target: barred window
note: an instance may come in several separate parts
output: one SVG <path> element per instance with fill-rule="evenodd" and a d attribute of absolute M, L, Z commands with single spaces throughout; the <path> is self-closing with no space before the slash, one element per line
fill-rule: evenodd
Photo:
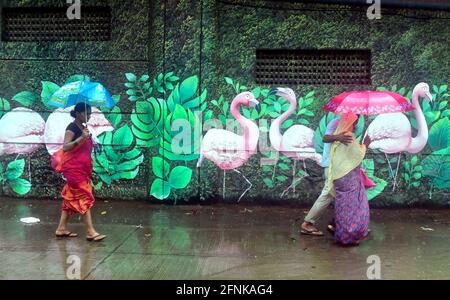
<path fill-rule="evenodd" d="M 371 54 L 370 50 L 333 50 L 329 49 L 325 50 L 262 50 L 256 50 L 256 66 L 255 75 L 256 83 L 267 85 L 281 84 L 304 85 L 347 85 L 356 84 L 360 85 L 371 84 Z"/>
<path fill-rule="evenodd" d="M 27 8 L 22 7 L 8 8 L 3 8 L 2 13 L 2 41 L 24 42 L 45 41 L 103 41 L 111 39 L 111 11 L 110 7 L 81 7 L 81 19 L 68 19 L 67 12 L 68 7 L 49 7 Z"/>

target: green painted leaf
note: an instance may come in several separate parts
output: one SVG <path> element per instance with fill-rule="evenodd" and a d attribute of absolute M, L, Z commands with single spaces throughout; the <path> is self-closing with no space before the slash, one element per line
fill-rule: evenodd
<path fill-rule="evenodd" d="M 167 108 L 164 101 L 159 99 L 152 98 L 148 101 L 140 101 L 136 102 L 136 109 L 134 109 L 131 115 L 132 127 L 132 131 L 136 138 L 139 146 L 151 147 L 157 145 L 161 137 L 165 118 L 167 113 Z"/>
<path fill-rule="evenodd" d="M 289 170 L 289 166 L 283 163 L 280 163 L 276 165 L 281 169 L 285 171 Z"/>
<path fill-rule="evenodd" d="M 227 115 L 228 110 L 229 106 L 229 104 L 230 103 L 227 102 L 223 103 L 223 105 L 222 110 L 225 116 L 226 115 Z"/>
<path fill-rule="evenodd" d="M 8 182 L 12 190 L 16 193 L 20 195 L 24 195 L 28 193 L 29 192 L 31 188 L 31 184 L 30 182 L 26 180 L 21 178 L 17 178 L 17 179 Z"/>
<path fill-rule="evenodd" d="M 23 91 L 15 95 L 12 99 L 13 100 L 21 104 L 26 107 L 31 107 L 35 101 L 36 99 L 36 98 L 32 92 L 27 91 Z"/>
<path fill-rule="evenodd" d="M 168 82 L 166 82 L 165 85 L 166 89 L 171 90 L 175 89 L 174 88 L 174 85 L 172 83 Z"/>
<path fill-rule="evenodd" d="M 417 172 L 421 172 L 423 169 L 423 167 L 421 166 L 415 166 L 413 170 L 413 171 Z"/>
<path fill-rule="evenodd" d="M 411 162 L 412 166 L 415 166 L 416 165 L 418 161 L 418 157 L 415 155 L 411 158 Z"/>
<path fill-rule="evenodd" d="M 255 88 L 251 91 L 255 98 L 257 98 L 261 95 L 261 91 L 260 87 L 257 87 Z"/>
<path fill-rule="evenodd" d="M 434 152 L 432 154 L 427 156 L 422 162 L 423 170 L 423 176 L 431 178 L 433 183 L 437 188 L 442 189 L 450 188 L 450 147 Z"/>
<path fill-rule="evenodd" d="M 123 171 L 125 172 L 120 172 L 118 171 L 111 176 L 111 180 L 124 180 L 122 179 L 129 180 L 135 179 L 139 171 L 139 168 L 136 168 L 132 170 Z"/>
<path fill-rule="evenodd" d="M 365 171 L 366 175 L 370 178 L 374 176 L 374 168 L 375 170 L 374 164 L 374 160 L 372 159 L 364 159 L 362 165 Z"/>
<path fill-rule="evenodd" d="M 166 162 L 163 158 L 159 157 L 153 157 L 152 160 L 152 168 L 153 172 L 156 176 L 160 178 L 164 178 L 168 175 L 170 170 L 170 166 L 168 162 Z"/>
<path fill-rule="evenodd" d="M 439 110 L 441 110 L 445 108 L 447 106 L 448 102 L 449 101 L 443 101 L 439 103 Z"/>
<path fill-rule="evenodd" d="M 233 80 L 231 78 L 227 77 L 225 77 L 226 84 L 227 83 L 231 85 L 233 85 Z"/>
<path fill-rule="evenodd" d="M 307 120 L 302 118 L 296 121 L 300 124 L 306 125 L 310 125 L 310 122 Z"/>
<path fill-rule="evenodd" d="M 189 183 L 191 179 L 192 175 L 192 170 L 189 168 L 182 166 L 177 166 L 170 172 L 169 179 L 170 186 L 173 188 L 180 189 L 185 188 Z"/>
<path fill-rule="evenodd" d="M 263 181 L 266 185 L 267 186 L 271 188 L 273 187 L 273 182 L 272 180 L 268 178 L 264 178 Z"/>
<path fill-rule="evenodd" d="M 286 181 L 287 177 L 282 175 L 278 175 L 280 176 L 276 176 L 276 179 L 282 182 Z"/>
<path fill-rule="evenodd" d="M 173 75 L 175 73 L 172 71 L 170 72 L 169 72 L 164 75 L 164 79 L 167 79 Z"/>
<path fill-rule="evenodd" d="M 132 89 L 128 89 L 126 92 L 127 95 L 134 96 L 136 95 L 136 91 Z"/>
<path fill-rule="evenodd" d="M 41 101 L 44 105 L 45 107 L 50 108 L 51 108 L 55 106 L 48 104 L 48 102 L 53 94 L 60 88 L 59 85 L 56 84 L 52 82 L 47 81 L 43 81 L 41 82 L 42 86 L 41 97 Z"/>
<path fill-rule="evenodd" d="M 212 110 L 209 110 L 205 113 L 204 118 L 203 120 L 206 121 L 212 118 L 213 112 Z"/>
<path fill-rule="evenodd" d="M 4 98 L 0 98 L 0 118 L 10 110 L 10 106 L 9 102 L 5 99 Z"/>
<path fill-rule="evenodd" d="M 127 80 L 131 82 L 135 82 L 137 79 L 136 75 L 135 75 L 132 73 L 127 73 L 125 74 L 127 79 Z"/>
<path fill-rule="evenodd" d="M 166 199 L 170 194 L 170 186 L 168 182 L 158 178 L 153 181 L 150 192 L 151 195 L 160 200 Z"/>
<path fill-rule="evenodd" d="M 439 119 L 440 115 L 440 111 L 427 111 L 429 112 L 425 112 L 424 115 L 428 125 L 430 126 L 432 124 L 437 120 Z"/>
<path fill-rule="evenodd" d="M 442 118 L 431 127 L 429 134 L 428 144 L 429 144 L 433 151 L 441 150 L 450 146 L 450 120 L 447 118 Z"/>
<path fill-rule="evenodd" d="M 358 122 L 357 124 L 357 128 L 355 132 L 355 136 L 357 137 L 361 135 L 363 131 L 364 127 L 364 121 L 365 123 L 364 116 L 360 115 L 362 116 L 359 116 Z"/>
<path fill-rule="evenodd" d="M 415 173 L 413 174 L 413 178 L 415 178 L 417 180 L 421 178 L 422 176 L 422 174 L 420 173 Z"/>
<path fill-rule="evenodd" d="M 411 167 L 409 162 L 404 162 L 404 164 L 403 164 L 405 169 L 409 171 Z"/>
<path fill-rule="evenodd" d="M 120 123 L 122 118 L 121 110 L 118 106 L 114 107 L 109 115 L 109 119 L 113 127 L 117 127 Z"/>
<path fill-rule="evenodd" d="M 383 192 L 383 191 L 387 185 L 387 183 L 385 180 L 375 177 L 369 179 L 373 180 L 376 184 L 376 186 L 371 188 L 367 190 L 367 196 L 369 201 L 371 200 Z"/>
<path fill-rule="evenodd" d="M 25 164 L 25 160 L 23 159 L 18 159 L 20 160 L 15 160 L 9 163 L 6 170 L 5 175 L 6 173 L 6 179 L 9 181 L 14 180 L 20 177 L 23 173 Z"/>
<path fill-rule="evenodd" d="M 112 181 L 111 177 L 106 173 L 97 173 L 97 174 L 103 182 L 107 184 L 108 186 L 111 185 Z"/>
<path fill-rule="evenodd" d="M 141 76 L 140 81 L 144 82 L 148 80 L 149 79 L 149 75 L 145 74 Z"/>
<path fill-rule="evenodd" d="M 286 120 L 286 121 L 282 123 L 281 128 L 284 128 L 282 129 L 288 128 L 293 125 L 293 120 L 291 119 L 290 119 Z"/>
<path fill-rule="evenodd" d="M 404 173 L 402 174 L 405 180 L 408 181 L 410 180 L 410 177 L 408 173 Z"/>
<path fill-rule="evenodd" d="M 113 144 L 119 146 L 126 148 L 130 147 L 133 142 L 133 135 L 131 130 L 129 126 L 125 125 L 121 127 L 114 133 L 113 142 Z"/>
<path fill-rule="evenodd" d="M 192 98 L 195 94 L 197 90 L 198 86 L 198 76 L 194 75 L 186 79 L 181 83 L 180 88 L 180 95 L 181 103 L 183 103 Z"/>
<path fill-rule="evenodd" d="M 420 181 L 416 181 L 411 184 L 415 187 L 419 187 L 420 185 Z"/>
<path fill-rule="evenodd" d="M 281 104 L 279 102 L 275 102 L 274 104 L 274 108 L 276 112 L 280 113 L 281 111 Z"/>
<path fill-rule="evenodd" d="M 445 92 L 447 90 L 448 86 L 446 85 L 442 85 L 439 89 L 439 93 L 441 94 Z"/>

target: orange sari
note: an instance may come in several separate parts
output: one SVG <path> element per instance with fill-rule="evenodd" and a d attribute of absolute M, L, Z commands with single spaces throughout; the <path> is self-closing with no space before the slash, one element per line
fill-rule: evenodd
<path fill-rule="evenodd" d="M 92 173 L 93 165 L 91 154 L 93 143 L 91 139 L 89 138 L 72 149 L 72 150 L 65 152 L 61 149 L 52 156 L 52 167 L 58 172 L 62 173 L 67 182 L 62 190 L 61 195 L 63 199 L 62 210 L 67 212 L 70 215 L 77 213 L 84 214 L 94 205 L 95 199 L 92 192 L 92 187 L 90 183 L 90 177 Z"/>

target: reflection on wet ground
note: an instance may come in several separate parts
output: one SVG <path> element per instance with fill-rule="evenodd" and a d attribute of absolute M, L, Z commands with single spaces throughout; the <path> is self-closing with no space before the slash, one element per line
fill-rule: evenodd
<path fill-rule="evenodd" d="M 94 221 L 98 231 L 108 235 L 107 239 L 100 243 L 87 242 L 84 237 L 84 226 L 78 217 L 72 219 L 69 229 L 78 233 L 80 237 L 68 239 L 55 239 L 54 234 L 59 218 L 59 201 L 1 199 L 0 212 L 0 279 L 62 279 L 73 278 L 78 273 L 73 270 L 75 260 L 80 264 L 79 277 L 83 279 L 367 279 L 367 271 L 373 261 L 368 262 L 368 256 L 377 255 L 380 259 L 380 279 L 450 279 L 450 210 L 400 209 L 371 210 L 371 236 L 358 247 L 345 248 L 335 245 L 332 236 L 327 234 L 323 238 L 299 235 L 299 225 L 305 213 L 304 209 L 272 206 L 264 207 L 237 205 L 191 206 L 160 206 L 139 202 L 98 202 L 93 210 Z M 18 219 L 30 216 L 41 218 L 41 223 L 33 225 L 22 224 Z M 323 230 L 326 222 L 333 212 L 330 208 L 319 226 Z"/>

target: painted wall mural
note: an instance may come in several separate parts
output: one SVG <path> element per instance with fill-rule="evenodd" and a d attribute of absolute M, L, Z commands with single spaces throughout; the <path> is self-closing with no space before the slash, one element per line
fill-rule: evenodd
<path fill-rule="evenodd" d="M 335 118 L 334 114 L 319 110 L 320 115 L 316 116 L 311 109 L 313 105 L 322 106 L 326 100 L 318 98 L 314 90 L 299 96 L 291 87 L 270 87 L 258 86 L 250 88 L 227 77 L 223 79 L 229 87 L 229 93 L 220 95 L 210 95 L 205 87 L 201 88 L 197 75 L 180 78 L 173 71 L 152 78 L 148 75 L 124 74 L 124 93 L 128 98 L 113 95 L 116 104 L 113 108 L 95 107 L 88 125 L 100 146 L 93 154 L 95 176 L 93 184 L 97 193 L 119 183 L 134 186 L 136 178 L 145 176 L 146 186 L 138 187 L 146 192 L 146 199 L 176 203 L 181 199 L 189 202 L 187 195 L 177 196 L 177 191 L 188 190 L 192 198 L 199 197 L 198 187 L 211 180 L 211 187 L 221 191 L 215 195 L 227 199 L 229 190 L 240 191 L 231 195 L 233 202 L 248 201 L 247 192 L 251 190 L 263 199 L 269 191 L 273 197 L 290 201 L 308 188 L 303 185 L 312 177 L 319 186 L 322 179 L 321 166 L 322 140 L 327 124 Z M 370 201 L 385 193 L 406 193 L 427 189 L 429 199 L 433 198 L 433 191 L 450 189 L 450 116 L 448 85 L 428 85 L 422 82 L 409 91 L 393 86 L 389 89 L 405 96 L 415 107 L 414 111 L 406 113 L 391 113 L 359 118 L 356 136 L 360 140 L 366 135 L 371 136 L 370 150 L 363 164 L 368 176 L 378 185 L 368 191 Z M 71 107 L 63 109 L 52 107 L 48 99 L 61 87 L 54 82 L 43 81 L 39 100 L 48 110 L 39 113 L 31 109 L 39 97 L 29 91 L 18 92 L 11 100 L 1 98 L 0 125 L 0 176 L 2 192 L 11 195 L 28 196 L 34 187 L 30 161 L 35 152 L 46 151 L 45 158 L 50 165 L 50 157 L 61 145 L 66 127 L 72 120 L 69 114 Z M 251 181 L 246 168 L 251 165 L 258 170 L 259 182 Z M 72 75 L 64 84 L 80 80 L 91 80 L 85 75 Z M 314 117 L 320 117 L 319 123 L 315 124 L 310 120 Z M 308 201 L 313 201 L 317 195 L 310 193 Z M 389 90 L 385 86 L 377 90 Z M 130 112 L 124 111 L 131 106 Z M 211 172 L 217 176 L 210 177 Z M 55 185 L 57 191 L 61 186 Z"/>

